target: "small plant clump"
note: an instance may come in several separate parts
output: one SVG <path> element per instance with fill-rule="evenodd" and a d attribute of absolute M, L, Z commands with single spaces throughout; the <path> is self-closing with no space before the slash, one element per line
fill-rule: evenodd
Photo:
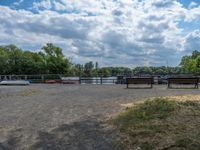
<path fill-rule="evenodd" d="M 123 113 L 119 114 L 113 121 L 114 124 L 121 134 L 122 135 L 119 142 L 127 147 L 127 149 L 156 150 L 156 149 L 161 150 L 196 150 L 200 149 L 200 101 L 178 101 L 167 98 L 156 98 L 151 100 L 147 100 L 130 108 L 126 109 Z"/>

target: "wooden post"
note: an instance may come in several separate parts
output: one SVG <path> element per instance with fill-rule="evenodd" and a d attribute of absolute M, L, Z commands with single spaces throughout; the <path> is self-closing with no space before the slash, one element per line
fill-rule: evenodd
<path fill-rule="evenodd" d="M 168 79 L 168 88 L 170 88 L 170 81 Z"/>

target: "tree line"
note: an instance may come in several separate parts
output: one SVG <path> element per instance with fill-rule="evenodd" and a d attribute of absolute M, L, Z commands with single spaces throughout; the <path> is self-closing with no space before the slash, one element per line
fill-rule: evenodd
<path fill-rule="evenodd" d="M 114 76 L 118 75 L 145 74 L 169 74 L 192 73 L 196 73 L 196 74 L 200 73 L 200 51 L 194 50 L 191 56 L 183 56 L 180 65 L 176 67 L 168 67 L 164 66 L 158 67 L 138 67 L 134 68 L 122 67 L 99 67 L 98 62 L 88 62 L 84 64 L 75 64 L 70 61 L 70 59 L 65 57 L 61 48 L 56 46 L 51 43 L 48 43 L 44 46 L 43 46 L 39 52 L 27 51 L 21 49 L 14 45 L 0 46 L 0 74 L 16 74 L 14 75 L 24 74 L 28 75 L 33 74 L 65 74 L 69 76 L 83 76 L 87 77 L 96 76 Z"/>

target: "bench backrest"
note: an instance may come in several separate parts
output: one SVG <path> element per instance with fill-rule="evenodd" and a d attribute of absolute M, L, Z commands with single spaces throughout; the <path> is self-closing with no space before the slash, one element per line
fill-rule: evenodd
<path fill-rule="evenodd" d="M 153 82 L 153 78 L 126 78 L 127 85 L 128 84 L 152 84 Z"/>
<path fill-rule="evenodd" d="M 168 82 L 171 83 L 176 83 L 174 84 L 178 83 L 182 84 L 180 83 L 190 84 L 194 84 L 198 83 L 199 79 L 197 78 L 168 78 Z"/>

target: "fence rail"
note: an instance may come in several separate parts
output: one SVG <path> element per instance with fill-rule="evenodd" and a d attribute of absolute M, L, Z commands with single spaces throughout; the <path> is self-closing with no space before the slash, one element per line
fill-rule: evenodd
<path fill-rule="evenodd" d="M 118 80 L 117 79 L 113 79 L 103 78 L 99 77 L 101 78 L 95 78 L 97 79 L 93 78 L 80 78 L 80 84 L 113 84 L 117 83 Z"/>
<path fill-rule="evenodd" d="M 0 81 L 5 80 L 28 80 L 32 83 L 45 83 L 49 80 L 55 80 L 56 83 L 62 83 L 62 81 L 67 81 L 64 83 L 73 83 L 73 80 L 75 83 L 84 84 L 124 84 L 126 81 L 126 76 L 105 77 L 102 76 L 98 77 L 74 77 L 70 77 L 64 74 L 40 74 L 38 75 L 0 75 Z M 152 75 L 153 78 L 154 76 L 154 84 L 167 84 L 167 78 L 158 77 L 162 75 Z M 179 76 L 182 75 L 188 76 L 192 76 L 191 74 L 179 74 Z M 200 78 L 200 76 L 198 75 L 192 75 L 199 78 Z M 141 76 L 133 76 L 136 77 L 143 77 Z M 169 76 L 173 76 L 173 74 L 171 75 L 167 75 Z"/>
<path fill-rule="evenodd" d="M 118 82 L 117 77 L 111 78 L 111 79 L 104 77 L 67 77 L 66 75 L 56 74 L 50 74 L 46 75 L 0 75 L 0 81 L 5 80 L 28 80 L 32 83 L 44 83 L 49 80 L 55 80 L 55 81 L 60 83 L 62 81 L 67 81 L 64 83 L 72 83 L 73 81 L 80 84 L 114 84 Z M 68 81 L 70 82 L 67 82 Z"/>

